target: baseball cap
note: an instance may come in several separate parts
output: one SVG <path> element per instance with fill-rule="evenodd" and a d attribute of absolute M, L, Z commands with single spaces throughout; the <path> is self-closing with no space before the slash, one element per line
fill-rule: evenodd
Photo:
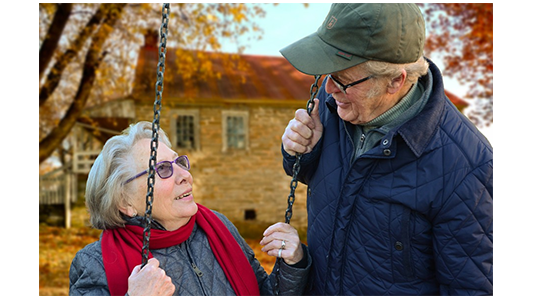
<path fill-rule="evenodd" d="M 299 71 L 306 74 L 315 75 L 332 73 L 352 67 L 369 60 L 374 60 L 400 64 L 416 62 L 422 55 L 425 39 L 425 23 L 421 11 L 415 4 L 401 3 L 333 3 L 323 23 L 316 32 L 280 50 L 281 54 Z"/>

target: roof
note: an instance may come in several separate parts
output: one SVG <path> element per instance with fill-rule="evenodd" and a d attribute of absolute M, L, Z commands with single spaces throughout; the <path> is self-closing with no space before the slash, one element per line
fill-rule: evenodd
<path fill-rule="evenodd" d="M 224 57 L 229 58 L 231 54 L 203 53 L 212 63 L 213 74 L 219 72 L 219 78 L 202 79 L 194 77 L 185 80 L 178 72 L 173 71 L 176 65 L 174 52 L 168 48 L 165 66 L 163 97 L 169 99 L 179 99 L 189 101 L 220 101 L 227 100 L 273 102 L 301 100 L 306 102 L 309 98 L 309 88 L 314 81 L 314 77 L 299 72 L 282 57 L 251 55 L 234 55 L 235 63 L 241 65 L 244 69 L 228 67 Z M 158 56 L 157 50 L 144 47 L 140 52 L 133 94 L 135 99 L 147 98 L 153 103 L 155 96 L 156 69 Z"/>

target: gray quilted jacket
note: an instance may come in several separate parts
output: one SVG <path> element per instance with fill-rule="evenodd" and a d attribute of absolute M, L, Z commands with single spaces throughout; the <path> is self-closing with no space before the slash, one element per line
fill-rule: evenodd
<path fill-rule="evenodd" d="M 186 296 L 203 295 L 235 295 L 234 291 L 210 248 L 206 234 L 196 224 L 188 240 L 181 244 L 163 249 L 151 250 L 152 255 L 159 260 L 160 266 L 172 280 L 176 288 L 174 295 Z M 100 240 L 88 245 L 77 253 L 70 267 L 70 289 L 69 294 L 73 296 L 86 295 L 109 295 L 109 291 L 103 263 Z M 242 238 L 233 224 L 224 216 L 218 212 L 214 212 L 222 221 L 233 235 L 248 259 L 257 279 L 261 295 L 272 295 L 275 278 L 274 274 L 268 275 L 254 255 L 253 251 Z M 311 258 L 308 253 L 307 248 L 303 245 L 307 263 L 305 267 L 300 268 L 288 265 L 282 262 L 280 270 L 280 295 L 301 295 L 306 283 L 311 264 Z M 153 222 L 153 227 L 157 228 L 157 223 Z M 138 220 L 128 222 L 135 224 Z"/>

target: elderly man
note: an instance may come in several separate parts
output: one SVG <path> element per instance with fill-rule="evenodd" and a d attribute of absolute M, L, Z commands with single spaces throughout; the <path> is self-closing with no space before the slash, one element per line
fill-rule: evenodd
<path fill-rule="evenodd" d="M 292 175 L 296 152 L 302 154 L 298 180 L 308 185 L 308 245 L 314 264 L 306 290 L 309 295 L 491 295 L 493 290 L 493 151 L 491 145 L 469 120 L 463 116 L 445 96 L 441 73 L 432 62 L 424 58 L 425 24 L 419 8 L 413 4 L 349 4 L 332 4 L 329 14 L 316 32 L 282 49 L 281 53 L 299 71 L 310 75 L 327 74 L 310 116 L 304 109 L 296 111 L 294 119 L 290 121 L 282 138 L 283 165 L 288 175 Z"/>

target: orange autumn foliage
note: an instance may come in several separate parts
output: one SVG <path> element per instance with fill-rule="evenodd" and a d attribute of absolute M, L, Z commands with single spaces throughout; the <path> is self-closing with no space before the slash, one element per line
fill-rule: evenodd
<path fill-rule="evenodd" d="M 427 37 L 425 52 L 426 56 L 441 55 L 444 65 L 443 75 L 456 78 L 459 82 L 468 86 L 469 90 L 465 97 L 469 99 L 474 99 L 474 107 L 469 113 L 469 117 L 478 125 L 487 125 L 493 122 L 493 3 L 433 3 L 420 5 L 426 17 Z"/>

